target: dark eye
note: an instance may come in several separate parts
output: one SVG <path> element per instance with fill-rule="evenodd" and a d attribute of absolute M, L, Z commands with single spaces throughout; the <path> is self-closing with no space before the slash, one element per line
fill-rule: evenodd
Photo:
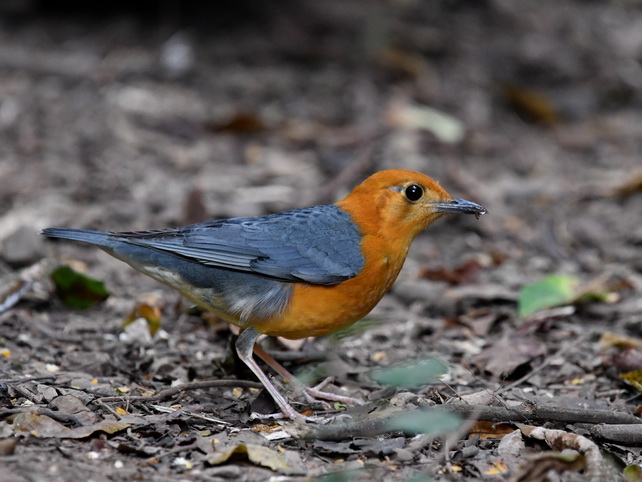
<path fill-rule="evenodd" d="M 405 188 L 405 195 L 408 200 L 413 202 L 418 200 L 424 195 L 424 190 L 421 186 L 416 184 L 412 184 Z"/>

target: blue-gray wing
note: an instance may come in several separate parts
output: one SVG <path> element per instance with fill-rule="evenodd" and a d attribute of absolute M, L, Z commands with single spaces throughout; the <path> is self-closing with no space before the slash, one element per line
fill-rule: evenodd
<path fill-rule="evenodd" d="M 111 235 L 127 242 L 156 249 L 210 266 L 254 273 L 285 281 L 304 281 L 314 284 L 331 285 L 354 277 L 363 269 L 364 261 L 360 245 L 362 236 L 357 226 L 348 214 L 335 205 L 323 205 L 254 218 L 235 218 L 212 221 L 174 229 L 134 233 L 115 233 Z"/>

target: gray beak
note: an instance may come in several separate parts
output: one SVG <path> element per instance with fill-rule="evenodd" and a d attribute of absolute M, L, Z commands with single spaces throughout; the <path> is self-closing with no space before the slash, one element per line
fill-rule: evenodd
<path fill-rule="evenodd" d="M 472 214 L 478 217 L 488 212 L 483 206 L 476 203 L 458 198 L 456 198 L 450 201 L 437 202 L 432 204 L 436 212 L 445 213 L 455 213 Z"/>

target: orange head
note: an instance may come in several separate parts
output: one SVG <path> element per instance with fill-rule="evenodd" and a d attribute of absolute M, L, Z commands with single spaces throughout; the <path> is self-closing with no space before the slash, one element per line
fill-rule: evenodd
<path fill-rule="evenodd" d="M 454 198 L 440 186 L 437 181 L 421 173 L 400 169 L 392 169 L 378 172 L 369 177 L 358 186 L 345 198 L 336 204 L 349 213 L 365 235 L 376 235 L 407 246 L 416 236 L 433 222 L 448 213 L 462 213 L 478 215 L 486 213 L 486 209 L 481 205 L 461 199 Z"/>

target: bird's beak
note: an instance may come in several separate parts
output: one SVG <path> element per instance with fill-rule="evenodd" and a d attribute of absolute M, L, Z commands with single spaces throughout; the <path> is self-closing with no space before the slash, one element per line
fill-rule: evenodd
<path fill-rule="evenodd" d="M 472 214 L 478 217 L 488 212 L 483 206 L 476 203 L 458 198 L 456 198 L 449 201 L 442 201 L 431 203 L 431 205 L 435 210 L 435 212 L 442 213 L 455 213 Z"/>

